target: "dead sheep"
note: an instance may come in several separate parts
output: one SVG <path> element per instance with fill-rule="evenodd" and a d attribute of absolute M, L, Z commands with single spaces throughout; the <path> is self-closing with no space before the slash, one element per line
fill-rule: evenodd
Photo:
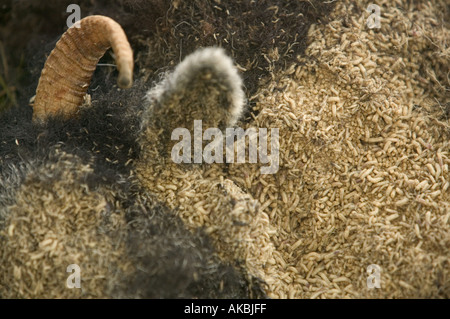
<path fill-rule="evenodd" d="M 168 215 L 179 221 L 189 236 L 207 238 L 223 266 L 231 263 L 252 293 L 259 283 L 270 298 L 449 298 L 449 200 L 448 57 L 445 53 L 449 30 L 445 23 L 449 8 L 443 0 L 416 2 L 380 0 L 381 29 L 368 27 L 367 3 L 359 1 L 203 0 L 183 1 L 140 0 L 80 1 L 83 16 L 98 14 L 110 16 L 121 24 L 135 49 L 135 81 L 131 90 L 117 89 L 113 67 L 97 67 L 89 91 L 93 101 L 82 97 L 73 118 L 43 117 L 46 124 L 31 123 L 32 111 L 23 100 L 21 106 L 0 117 L 0 206 L 2 237 L 29 234 L 31 225 L 51 225 L 55 229 L 74 229 L 74 237 L 32 229 L 38 240 L 11 240 L 5 247 L 33 242 L 30 248 L 18 250 L 28 258 L 12 267 L 6 261 L 9 277 L 22 278 L 24 292 L 31 282 L 35 291 L 49 278 L 37 277 L 34 269 L 46 270 L 60 264 L 57 253 L 60 247 L 79 247 L 78 238 L 89 238 L 81 246 L 94 254 L 71 253 L 72 259 L 63 261 L 62 277 L 57 283 L 63 287 L 68 275 L 66 262 L 82 265 L 82 278 L 94 283 L 88 287 L 82 281 L 82 289 L 98 296 L 126 296 L 130 290 L 143 297 L 146 285 L 133 285 L 150 278 L 143 269 L 155 269 L 144 256 L 157 247 L 139 240 L 145 231 L 129 240 L 131 227 L 151 227 L 165 224 Z M 223 47 L 241 73 L 248 104 L 236 126 L 247 128 L 280 128 L 280 170 L 274 175 L 261 175 L 259 164 L 176 164 L 170 159 L 172 129 L 199 115 L 200 105 L 214 99 L 217 86 L 200 86 L 210 75 L 202 74 L 186 90 L 214 92 L 199 101 L 189 95 L 165 96 L 181 62 L 200 47 Z M 35 1 L 12 5 L 6 28 L 0 25 L 0 40 L 8 47 L 20 47 L 12 52 L 18 61 L 24 45 L 32 51 L 29 66 L 32 81 L 42 69 L 39 52 L 55 47 L 51 40 L 62 32 L 69 0 Z M 75 221 L 84 227 L 73 228 L 75 223 L 40 214 L 40 208 L 32 216 L 42 222 L 30 224 L 25 216 L 11 214 L 13 207 L 45 207 L 50 212 L 64 208 L 68 199 L 77 210 Z M 220 127 L 226 125 L 227 113 L 212 106 L 206 121 Z M 18 86 L 19 97 L 28 100 L 35 92 L 37 81 L 28 94 Z M 86 216 L 85 207 L 96 207 L 102 218 Z M 39 248 L 52 256 L 54 263 L 42 262 Z M 30 194 L 46 200 L 31 204 Z M 21 36 L 8 37 L 11 29 L 21 31 Z M 106 234 L 112 240 L 100 241 L 97 234 Z M 160 207 L 161 221 L 152 212 Z M 215 82 L 220 87 L 232 87 L 224 83 Z M 198 58 L 209 50 L 194 53 Z M 5 216 L 17 216 L 13 223 Z M 177 280 L 185 286 L 191 281 Z M 177 108 L 189 104 L 192 108 Z"/>
<path fill-rule="evenodd" d="M 2 271 L 0 275 L 0 294 L 2 298 L 20 297 L 37 298 L 102 298 L 107 297 L 194 298 L 243 298 L 264 296 L 258 280 L 227 260 L 220 259 L 206 234 L 202 230 L 190 231 L 176 214 L 154 198 L 136 176 L 135 163 L 147 159 L 140 154 L 146 150 L 152 152 L 156 161 L 164 158 L 164 129 L 169 130 L 207 112 L 201 117 L 211 125 L 233 125 L 242 113 L 245 101 L 241 80 L 230 58 L 220 49 L 211 48 L 200 50 L 188 57 L 151 92 L 152 98 L 145 103 L 137 99 L 125 107 L 106 103 L 80 108 L 98 59 L 111 45 L 115 53 L 119 73 L 118 84 L 122 87 L 132 86 L 133 54 L 122 29 L 114 20 L 102 16 L 90 16 L 80 21 L 81 28 L 72 27 L 63 36 L 46 62 L 36 93 L 32 116 L 26 108 L 13 108 L 0 116 L 0 256 Z M 81 272 L 81 289 L 67 289 L 66 284 L 68 276 L 67 267 L 73 264 L 79 265 Z M 185 112 L 180 119 L 180 109 Z"/>

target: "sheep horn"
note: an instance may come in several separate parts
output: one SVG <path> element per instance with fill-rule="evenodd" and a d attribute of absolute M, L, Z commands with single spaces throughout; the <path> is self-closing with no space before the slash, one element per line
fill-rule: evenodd
<path fill-rule="evenodd" d="M 117 82 L 120 88 L 130 88 L 133 80 L 133 53 L 123 30 L 119 24 L 112 19 L 104 16 L 94 15 L 82 19 L 67 30 L 62 36 L 49 56 L 42 71 L 36 91 L 33 109 L 33 121 L 44 121 L 48 116 L 60 114 L 65 118 L 73 117 L 82 103 L 90 83 L 94 71 L 99 60 L 110 47 L 114 50 L 119 76 Z"/>

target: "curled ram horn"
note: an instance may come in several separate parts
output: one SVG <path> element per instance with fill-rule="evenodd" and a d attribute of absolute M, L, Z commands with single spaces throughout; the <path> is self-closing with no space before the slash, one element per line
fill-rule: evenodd
<path fill-rule="evenodd" d="M 33 109 L 33 121 L 43 122 L 48 116 L 59 114 L 66 118 L 73 117 L 82 103 L 90 83 L 94 71 L 99 60 L 111 46 L 113 50 L 119 75 L 117 82 L 120 88 L 130 88 L 133 81 L 133 53 L 125 34 L 120 25 L 112 19 L 104 16 L 95 15 L 86 17 L 75 24 L 64 33 L 49 56 L 42 71 L 36 92 Z"/>

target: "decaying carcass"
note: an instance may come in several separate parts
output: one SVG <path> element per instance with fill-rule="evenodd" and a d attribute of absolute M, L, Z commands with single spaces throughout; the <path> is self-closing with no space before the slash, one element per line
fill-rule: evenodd
<path fill-rule="evenodd" d="M 90 16 L 80 21 L 79 29 L 76 24 L 64 34 L 49 57 L 42 72 L 33 106 L 33 116 L 13 110 L 2 114 L 0 140 L 0 222 L 1 236 L 0 254 L 2 269 L 0 276 L 0 297 L 17 297 L 255 297 L 263 295 L 257 283 L 249 275 L 232 265 L 230 260 L 221 260 L 203 230 L 189 231 L 175 213 L 156 200 L 136 175 L 136 163 L 150 158 L 141 154 L 151 152 L 154 156 L 146 165 L 164 158 L 164 148 L 161 144 L 160 127 L 169 130 L 181 124 L 189 125 L 190 114 L 217 126 L 219 121 L 231 126 L 240 115 L 245 103 L 241 80 L 231 60 L 219 49 L 212 48 L 200 50 L 187 58 L 156 89 L 158 98 L 145 101 L 143 96 L 128 107 L 104 104 L 89 106 L 84 99 L 93 72 L 99 59 L 109 47 L 113 48 L 119 72 L 118 86 L 131 87 L 133 70 L 133 53 L 120 26 L 111 19 L 103 16 Z M 76 265 L 80 268 L 81 288 L 68 289 L 69 265 Z"/>

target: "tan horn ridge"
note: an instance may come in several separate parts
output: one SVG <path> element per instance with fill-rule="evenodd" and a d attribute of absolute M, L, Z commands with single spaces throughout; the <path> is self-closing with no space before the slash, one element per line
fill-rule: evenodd
<path fill-rule="evenodd" d="M 33 121 L 45 121 L 48 116 L 59 115 L 68 118 L 75 116 L 79 107 L 83 103 L 83 99 L 90 84 L 92 76 L 98 62 L 107 50 L 112 47 L 114 54 L 119 75 L 117 81 L 120 88 L 130 88 L 133 81 L 133 53 L 124 31 L 119 24 L 109 17 L 97 15 L 93 15 L 82 19 L 71 27 L 64 33 L 47 59 L 40 77 L 36 92 L 33 109 Z"/>

